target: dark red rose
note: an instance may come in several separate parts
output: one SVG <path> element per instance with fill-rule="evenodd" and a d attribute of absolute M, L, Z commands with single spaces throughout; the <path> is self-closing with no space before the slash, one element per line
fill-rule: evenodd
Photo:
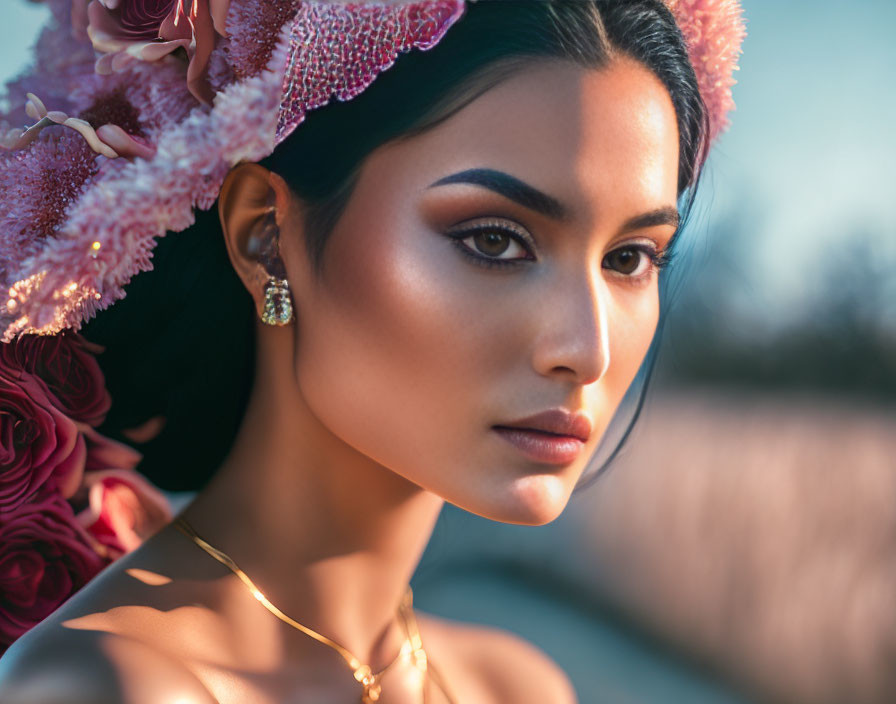
<path fill-rule="evenodd" d="M 103 375 L 95 357 L 101 348 L 88 342 L 82 336 L 72 333 L 63 333 L 56 335 L 25 335 L 8 344 L 0 344 L 0 370 L 6 369 L 8 374 L 12 376 L 17 368 L 39 377 L 49 390 L 51 400 L 57 408 L 74 420 L 96 426 L 103 421 L 111 403 Z"/>
<path fill-rule="evenodd" d="M 86 442 L 76 423 L 58 409 L 51 400 L 46 386 L 34 376 L 21 370 L 13 370 L 17 376 L 11 380 L 0 360 L 0 518 L 19 507 L 32 494 L 50 481 L 65 499 L 72 496 L 82 481 L 86 459 Z"/>
<path fill-rule="evenodd" d="M 76 520 L 71 506 L 56 491 L 43 491 L 12 513 L 0 518 L 0 643 L 9 644 L 50 614 L 108 564 L 92 547 L 92 540 Z"/>

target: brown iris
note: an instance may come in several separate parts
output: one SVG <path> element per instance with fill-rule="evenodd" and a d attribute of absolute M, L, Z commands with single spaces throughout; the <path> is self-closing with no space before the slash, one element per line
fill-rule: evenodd
<path fill-rule="evenodd" d="M 638 250 L 630 249 L 621 249 L 613 252 L 608 255 L 613 269 L 623 274 L 632 274 L 637 270 L 640 260 L 641 255 Z"/>
<path fill-rule="evenodd" d="M 496 256 L 502 254 L 508 249 L 510 242 L 510 236 L 495 230 L 486 230 L 475 235 L 474 239 L 478 247 L 482 253 L 491 256 Z"/>

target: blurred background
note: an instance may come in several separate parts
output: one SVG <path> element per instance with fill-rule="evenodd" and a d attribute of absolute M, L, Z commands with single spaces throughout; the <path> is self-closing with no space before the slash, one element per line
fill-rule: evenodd
<path fill-rule="evenodd" d="M 520 634 L 553 656 L 572 677 L 582 703 L 781 702 L 830 704 L 896 701 L 896 203 L 896 90 L 895 4 L 890 0 L 742 0 L 748 25 L 730 129 L 713 151 L 681 252 L 666 284 L 672 303 L 645 406 L 622 454 L 599 480 L 576 494 L 564 516 L 548 526 L 533 528 L 495 524 L 446 507 L 413 583 L 419 608 L 448 618 L 492 624 Z M 0 28 L 0 78 L 11 77 L 23 67 L 46 9 L 20 2 L 7 4 Z"/>

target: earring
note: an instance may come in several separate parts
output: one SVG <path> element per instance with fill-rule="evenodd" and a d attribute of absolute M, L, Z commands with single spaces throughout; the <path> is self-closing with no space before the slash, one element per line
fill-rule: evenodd
<path fill-rule="evenodd" d="M 261 319 L 263 323 L 275 326 L 282 326 L 290 324 L 294 319 L 292 298 L 287 280 L 271 276 L 267 281 L 264 288 L 265 297 L 264 310 Z"/>
<path fill-rule="evenodd" d="M 264 308 L 261 319 L 264 324 L 275 326 L 289 325 L 294 320 L 293 303 L 288 283 L 285 277 L 285 269 L 279 255 L 279 228 L 276 220 L 275 193 L 269 191 L 265 216 L 258 225 L 258 229 L 249 239 L 247 249 L 249 254 L 257 259 L 259 263 L 268 272 L 268 279 L 264 286 Z"/>

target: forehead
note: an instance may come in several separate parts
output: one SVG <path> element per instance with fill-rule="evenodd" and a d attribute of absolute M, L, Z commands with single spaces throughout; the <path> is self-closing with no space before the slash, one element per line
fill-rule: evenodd
<path fill-rule="evenodd" d="M 429 183 L 449 173 L 476 166 L 501 169 L 565 200 L 579 219 L 590 220 L 615 210 L 628 216 L 652 208 L 676 203 L 678 167 L 678 131 L 673 103 L 664 85 L 647 69 L 632 59 L 620 58 L 600 70 L 586 69 L 564 61 L 542 61 L 532 64 L 497 85 L 432 130 L 408 140 L 383 147 L 368 160 L 378 182 L 404 177 Z M 412 169 L 399 168 L 403 161 Z"/>

